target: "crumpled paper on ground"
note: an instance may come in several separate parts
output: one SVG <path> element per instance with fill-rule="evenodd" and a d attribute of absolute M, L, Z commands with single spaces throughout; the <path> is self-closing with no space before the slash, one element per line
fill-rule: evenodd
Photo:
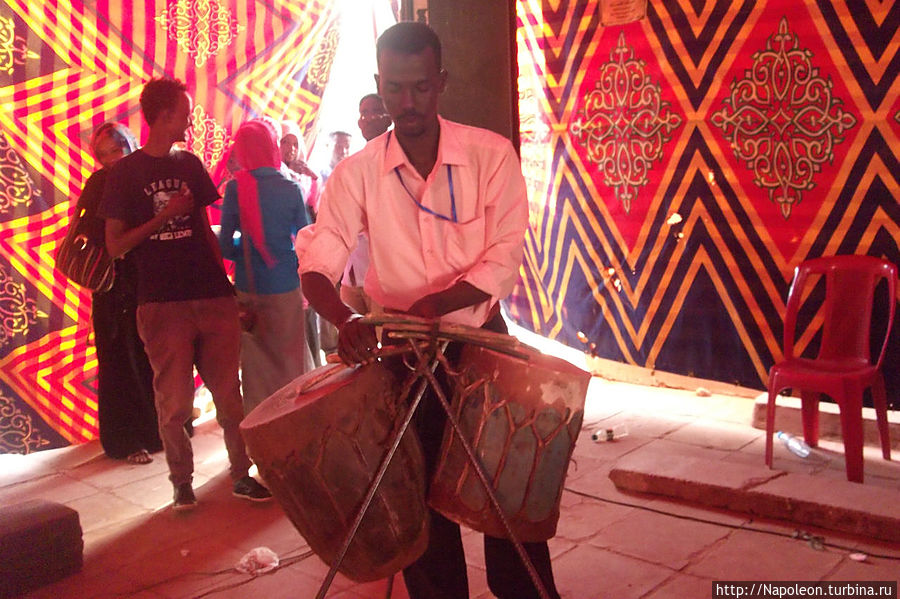
<path fill-rule="evenodd" d="M 243 556 L 239 562 L 235 565 L 235 569 L 240 572 L 254 576 L 268 572 L 276 568 L 279 564 L 279 559 L 276 553 L 266 547 L 256 547 Z"/>

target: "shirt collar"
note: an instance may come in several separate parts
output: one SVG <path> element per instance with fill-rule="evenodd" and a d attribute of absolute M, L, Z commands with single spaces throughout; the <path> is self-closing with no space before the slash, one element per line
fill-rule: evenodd
<path fill-rule="evenodd" d="M 452 165 L 465 165 L 468 161 L 462 145 L 449 121 L 439 116 L 438 117 L 440 132 L 438 154 L 436 168 L 445 164 Z M 387 144 L 384 156 L 384 171 L 389 172 L 395 168 L 406 164 L 410 164 L 401 146 L 392 133 L 385 135 Z"/>

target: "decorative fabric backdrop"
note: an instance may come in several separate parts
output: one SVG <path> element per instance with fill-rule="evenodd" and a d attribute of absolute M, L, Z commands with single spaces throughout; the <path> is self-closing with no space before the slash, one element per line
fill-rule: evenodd
<path fill-rule="evenodd" d="M 900 3 L 874 0 L 650 0 L 647 17 L 630 25 L 603 28 L 598 1 L 521 0 L 517 2 L 522 160 L 530 190 L 531 222 L 521 280 L 507 306 L 521 325 L 606 359 L 763 389 L 770 366 L 781 357 L 782 320 L 793 269 L 804 259 L 830 254 L 872 254 L 900 264 L 900 188 L 900 104 L 898 90 Z M 889 399 L 896 402 L 900 384 L 900 326 L 895 326 L 886 365 Z M 812 327 L 797 343 L 810 351 L 818 342 L 819 316 L 805 315 Z"/>
<path fill-rule="evenodd" d="M 647 18 L 628 26 L 602 27 L 597 1 L 518 0 L 522 161 L 530 189 L 531 223 L 521 281 L 507 306 L 514 319 L 537 332 L 609 359 L 762 388 L 769 366 L 780 356 L 781 318 L 793 267 L 807 257 L 839 253 L 869 253 L 898 261 L 900 100 L 897 92 L 899 7 L 888 1 L 650 0 Z M 188 145 L 212 168 L 239 122 L 262 113 L 299 121 L 310 145 L 338 39 L 335 1 L 154 0 L 76 2 L 0 0 L 0 452 L 28 452 L 96 438 L 95 354 L 90 339 L 90 296 L 53 271 L 53 254 L 68 221 L 72 200 L 96 165 L 86 150 L 91 129 L 105 120 L 123 121 L 145 136 L 136 101 L 145 80 L 165 73 L 186 80 L 195 98 L 194 128 Z M 896 332 L 889 355 L 889 395 L 896 401 L 900 358 Z M 813 347 L 817 336 L 808 333 L 800 343 Z"/>
<path fill-rule="evenodd" d="M 90 2 L 8 0 L 0 2 L 0 452 L 26 453 L 96 438 L 96 356 L 90 338 L 90 295 L 53 271 L 54 250 L 64 234 L 73 202 L 87 177 L 97 166 L 87 150 L 91 129 L 108 119 L 126 123 L 144 140 L 146 134 L 137 101 L 144 81 L 166 74 L 185 81 L 194 97 L 193 130 L 187 144 L 211 169 L 218 163 L 233 131 L 242 120 L 263 114 L 299 122 L 311 146 L 318 109 L 338 40 L 337 13 L 332 0 L 254 2 L 249 0 L 98 0 Z"/>

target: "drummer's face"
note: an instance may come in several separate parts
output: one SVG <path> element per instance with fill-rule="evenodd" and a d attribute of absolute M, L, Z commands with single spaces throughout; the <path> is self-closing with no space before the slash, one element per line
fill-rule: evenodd
<path fill-rule="evenodd" d="M 409 138 L 418 137 L 433 131 L 438 126 L 437 115 L 438 98 L 444 90 L 448 74 L 439 66 L 433 48 L 427 47 L 418 53 L 405 53 L 387 49 L 382 50 L 378 56 L 378 74 L 375 79 L 386 109 L 393 120 L 395 134 L 400 138 Z"/>

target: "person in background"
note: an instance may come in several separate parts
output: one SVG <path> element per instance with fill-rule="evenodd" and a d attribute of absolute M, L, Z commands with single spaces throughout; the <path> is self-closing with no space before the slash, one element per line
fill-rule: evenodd
<path fill-rule="evenodd" d="M 342 301 L 353 309 L 356 313 L 365 314 L 370 312 L 372 307 L 370 298 L 364 293 L 363 282 L 367 271 L 369 258 L 368 249 L 368 237 L 364 234 L 360 234 L 356 249 L 351 255 L 343 274 L 339 291 Z M 359 103 L 359 114 L 358 125 L 364 138 L 368 142 L 386 132 L 392 123 L 390 115 L 386 111 L 383 101 L 379 95 L 372 93 L 364 96 Z"/>
<path fill-rule="evenodd" d="M 361 232 L 369 235 L 370 264 L 364 285 L 373 302 L 390 311 L 505 333 L 507 328 L 499 310 L 499 301 L 511 292 L 521 263 L 528 218 L 526 187 L 518 157 L 510 141 L 487 130 L 451 122 L 437 115 L 438 98 L 446 86 L 447 74 L 441 67 L 441 44 L 436 34 L 426 24 L 404 21 L 386 30 L 376 43 L 377 88 L 394 123 L 394 128 L 336 166 L 327 184 L 314 234 L 301 257 L 301 282 L 311 305 L 339 329 L 338 354 L 348 364 L 371 362 L 378 343 L 374 328 L 341 301 L 335 287 Z M 469 599 L 466 563 L 459 525 L 431 509 L 429 545 L 424 554 L 404 570 L 404 581 L 412 599 Z M 484 554 L 489 588 L 498 599 L 537 599 L 540 595 L 510 540 L 484 535 Z M 413 417 L 423 448 L 427 481 L 434 474 L 447 417 L 434 393 L 425 394 Z M 547 542 L 522 544 L 551 599 L 560 599 L 554 583 Z M 445 353 L 451 368 L 457 364 L 461 344 L 455 343 Z M 446 378 L 453 375 L 440 368 L 437 376 Z"/>
<path fill-rule="evenodd" d="M 293 241 L 299 229 L 309 224 L 299 184 L 286 178 L 279 169 L 282 157 L 278 148 L 276 131 L 265 121 L 253 120 L 241 125 L 235 136 L 231 152 L 240 169 L 226 186 L 219 239 L 223 257 L 235 262 L 235 282 L 239 301 L 247 301 L 252 307 L 257 318 L 251 330 L 243 332 L 241 338 L 241 378 L 244 412 L 248 413 L 267 397 L 312 367 L 312 359 L 305 340 L 305 323 L 297 260 Z M 250 265 L 245 259 L 249 253 Z"/>
<path fill-rule="evenodd" d="M 97 374 L 98 425 L 101 445 L 106 455 L 115 459 L 123 459 L 132 464 L 148 464 L 152 462 L 151 454 L 162 450 L 153 392 L 153 373 L 137 330 L 136 270 L 133 259 L 127 254 L 114 262 L 115 276 L 112 289 L 92 294 L 92 320 L 98 361 Z M 89 236 L 100 245 L 104 245 L 104 222 L 98 211 L 110 167 L 123 157 L 138 149 L 137 141 L 125 125 L 106 121 L 94 130 L 90 140 L 90 150 L 102 167 L 89 177 L 77 202 L 76 209 L 87 226 Z"/>
<path fill-rule="evenodd" d="M 309 197 L 308 202 L 313 210 L 313 221 L 315 221 L 323 191 L 330 175 L 336 165 L 349 155 L 352 138 L 351 134 L 344 131 L 337 130 L 330 133 L 328 137 L 327 149 L 330 153 L 328 163 L 323 167 L 319 168 L 317 175 L 318 177 L 315 181 Z"/>
<path fill-rule="evenodd" d="M 331 151 L 329 163 L 319 171 L 319 177 L 317 183 L 321 191 L 326 186 L 328 179 L 335 167 L 348 156 L 351 143 L 351 134 L 343 131 L 334 131 L 329 134 L 329 147 Z M 336 352 L 338 340 L 336 327 L 330 322 L 320 316 L 318 320 L 318 344 L 322 352 L 328 354 Z M 320 198 L 318 194 L 313 200 L 314 212 L 318 213 Z"/>
<path fill-rule="evenodd" d="M 291 121 L 281 121 L 280 127 L 281 136 L 279 142 L 279 147 L 282 161 L 280 167 L 282 174 L 300 184 L 305 200 L 311 198 L 311 189 L 318 176 L 307 164 L 305 160 L 306 152 L 305 142 L 298 125 Z M 307 204 L 311 219 L 312 217 L 312 206 Z"/>
<path fill-rule="evenodd" d="M 343 131 L 334 131 L 329 134 L 329 146 L 331 150 L 331 156 L 328 164 L 319 171 L 319 178 L 323 186 L 327 183 L 328 178 L 338 164 L 349 155 L 352 136 L 351 134 Z"/>
<path fill-rule="evenodd" d="M 132 252 L 137 267 L 138 329 L 154 372 L 154 391 L 162 438 L 174 494 L 174 510 L 193 509 L 197 503 L 192 484 L 194 466 L 191 440 L 183 426 L 193 409 L 194 365 L 212 395 L 229 459 L 233 496 L 254 501 L 271 500 L 270 492 L 248 474 L 251 463 L 238 427 L 243 417 L 239 375 L 240 329 L 237 304 L 205 208 L 220 197 L 201 160 L 190 152 L 172 149 L 175 143 L 184 141 L 191 122 L 192 99 L 183 83 L 170 77 L 149 80 L 140 94 L 140 107 L 150 131 L 145 145 L 112 166 L 105 188 L 101 213 L 106 219 L 105 235 L 107 249 L 114 258 Z"/>
<path fill-rule="evenodd" d="M 281 126 L 281 138 L 279 144 L 282 160 L 280 169 L 283 175 L 299 183 L 303 191 L 307 213 L 310 223 L 315 222 L 315 213 L 312 202 L 313 197 L 317 195 L 318 175 L 307 164 L 304 159 L 306 152 L 304 139 L 297 124 L 291 121 L 282 121 Z M 316 312 L 308 303 L 304 296 L 305 336 L 312 359 L 312 367 L 318 367 L 322 365 L 321 351 L 319 340 L 319 318 Z"/>
<path fill-rule="evenodd" d="M 362 97 L 359 103 L 359 113 L 358 126 L 366 142 L 368 142 L 386 132 L 392 123 L 391 117 L 387 112 L 382 99 L 377 93 L 371 93 Z"/>

